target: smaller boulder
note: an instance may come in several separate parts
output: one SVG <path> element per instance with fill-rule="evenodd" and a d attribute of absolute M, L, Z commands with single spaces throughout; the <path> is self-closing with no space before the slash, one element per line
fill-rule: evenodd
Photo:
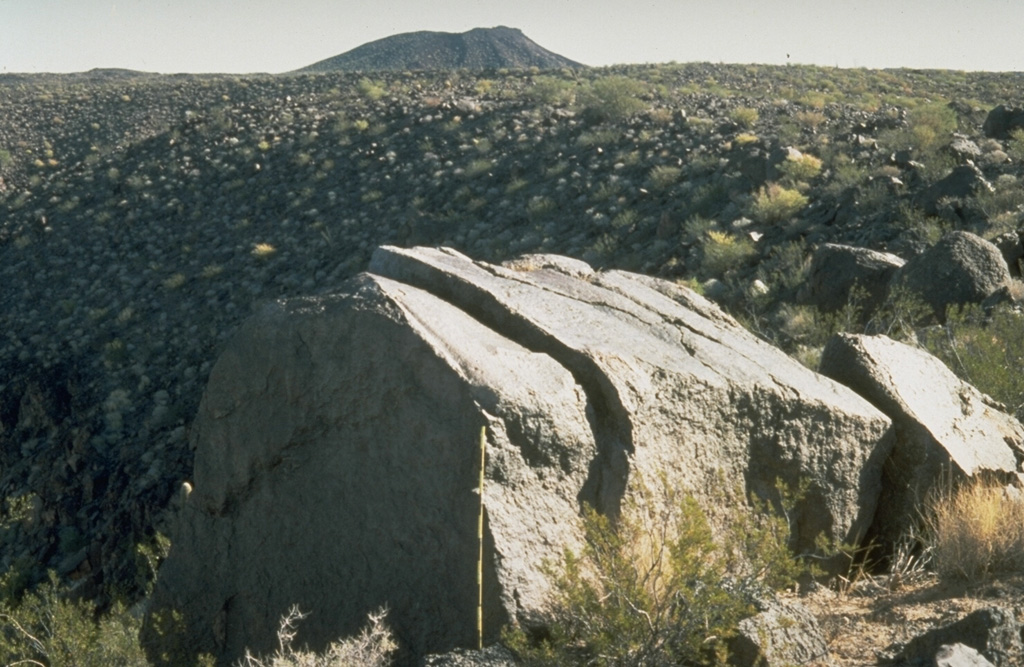
<path fill-rule="evenodd" d="M 462 649 L 456 649 L 447 653 L 426 656 L 420 663 L 420 667 L 514 667 L 516 663 L 514 656 L 509 650 L 500 645 L 493 645 L 480 650 Z"/>
<path fill-rule="evenodd" d="M 950 645 L 944 645 L 940 647 L 934 658 L 934 663 L 935 667 L 994 667 L 992 663 L 988 660 L 975 649 L 963 644 L 958 643 Z"/>
<path fill-rule="evenodd" d="M 823 351 L 818 371 L 854 390 L 892 419 L 896 433 L 896 442 L 883 473 L 883 491 L 879 501 L 874 528 L 884 543 L 891 543 L 914 521 L 915 501 L 924 497 L 938 478 L 948 470 L 960 478 L 982 474 L 1003 476 L 1009 481 L 1014 479 L 1024 456 L 1024 427 L 1014 418 L 1004 413 L 994 401 L 957 377 L 938 359 L 926 351 L 882 336 L 838 334 L 830 338 Z"/>
<path fill-rule="evenodd" d="M 894 287 L 901 286 L 918 296 L 931 306 L 940 321 L 944 321 L 946 308 L 951 305 L 981 303 L 994 292 L 1011 282 L 1009 269 L 1001 251 L 993 244 L 969 232 L 955 231 L 946 235 L 935 245 L 923 253 L 909 260 L 894 276 Z"/>
<path fill-rule="evenodd" d="M 982 155 L 982 151 L 977 144 L 966 136 L 961 134 L 954 134 L 952 140 L 947 148 L 949 152 L 960 161 L 975 160 L 979 159 Z"/>
<path fill-rule="evenodd" d="M 935 628 L 912 639 L 903 649 L 898 660 L 898 664 L 939 664 L 938 659 L 945 647 L 961 644 L 974 649 L 995 667 L 1009 667 L 1019 665 L 1024 654 L 1021 638 L 1021 627 L 1010 610 L 999 606 L 993 606 L 974 611 L 960 620 L 948 625 Z M 946 662 L 955 666 L 987 663 Z M 955 650 L 950 652 L 955 656 Z M 961 650 L 961 655 L 967 654 Z"/>
<path fill-rule="evenodd" d="M 815 617 L 807 608 L 797 602 L 777 599 L 762 603 L 762 610 L 757 614 L 740 622 L 737 635 L 730 643 L 730 664 L 736 667 L 777 667 L 795 665 L 826 665 L 828 654 L 827 644 Z"/>
<path fill-rule="evenodd" d="M 814 252 L 807 279 L 798 296 L 800 302 L 816 306 L 827 312 L 837 312 L 849 303 L 852 289 L 858 287 L 864 291 L 865 301 L 860 304 L 866 314 L 873 311 L 885 301 L 891 281 L 896 272 L 906 262 L 897 256 L 868 249 L 837 244 L 826 243 L 818 247 Z"/>
<path fill-rule="evenodd" d="M 993 243 L 1000 251 L 1008 267 L 1009 273 L 1012 277 L 1019 278 L 1022 276 L 1021 265 L 1021 261 L 1024 256 L 1024 242 L 1022 244 L 1021 233 L 1017 231 L 1012 231 L 1001 234 L 993 239 Z"/>
<path fill-rule="evenodd" d="M 966 164 L 954 168 L 949 175 L 931 185 L 917 196 L 917 202 L 928 215 L 938 215 L 943 200 L 965 198 L 982 191 L 994 191 L 993 187 L 985 178 L 981 171 L 974 164 Z"/>
<path fill-rule="evenodd" d="M 1008 139 L 1013 130 L 1024 128 L 1024 109 L 1008 108 L 1004 105 L 999 105 L 990 111 L 983 125 L 984 136 L 1002 140 Z"/>

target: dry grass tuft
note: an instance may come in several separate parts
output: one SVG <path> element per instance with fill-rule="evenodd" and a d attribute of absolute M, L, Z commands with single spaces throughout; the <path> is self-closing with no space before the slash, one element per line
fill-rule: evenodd
<path fill-rule="evenodd" d="M 253 656 L 247 652 L 243 660 L 237 663 L 237 667 L 347 667 L 357 665 L 368 667 L 384 667 L 391 664 L 391 659 L 397 647 L 393 636 L 385 621 L 387 611 L 383 609 L 369 615 L 368 623 L 358 636 L 332 643 L 323 653 L 318 654 L 293 648 L 298 622 L 308 616 L 294 605 L 281 620 L 278 636 L 279 648 L 274 655 L 261 659 Z"/>
<path fill-rule="evenodd" d="M 957 488 L 947 484 L 934 493 L 926 505 L 925 516 L 935 572 L 942 578 L 976 583 L 993 575 L 1024 572 L 1024 496 L 1017 490 L 974 479 Z"/>

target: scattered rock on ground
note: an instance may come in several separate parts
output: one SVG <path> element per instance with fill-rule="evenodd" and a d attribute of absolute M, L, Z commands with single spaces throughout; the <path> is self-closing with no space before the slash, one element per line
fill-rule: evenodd
<path fill-rule="evenodd" d="M 944 645 L 962 644 L 975 649 L 996 667 L 1012 667 L 1021 664 L 1024 654 L 1021 637 L 1021 627 L 1011 610 L 996 605 L 978 610 L 951 624 L 933 629 L 911 640 L 900 653 L 897 664 L 927 664 L 935 659 Z"/>

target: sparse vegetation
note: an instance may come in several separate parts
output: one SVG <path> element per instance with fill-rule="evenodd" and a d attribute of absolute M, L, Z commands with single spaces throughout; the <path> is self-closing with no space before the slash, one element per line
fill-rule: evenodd
<path fill-rule="evenodd" d="M 581 91 L 578 97 L 586 115 L 595 122 L 614 121 L 622 120 L 642 110 L 646 105 L 639 97 L 645 93 L 644 86 L 636 80 L 622 76 L 605 76 L 597 79 Z"/>
<path fill-rule="evenodd" d="M 527 666 L 581 664 L 622 665 L 723 665 L 728 653 L 728 640 L 735 635 L 739 621 L 755 612 L 754 601 L 775 587 L 791 584 L 801 567 L 787 551 L 789 527 L 782 516 L 762 512 L 757 519 L 738 511 L 737 522 L 721 544 L 714 539 L 705 514 L 694 499 L 678 492 L 662 481 L 660 498 L 640 482 L 636 495 L 629 498 L 619 518 L 614 521 L 587 507 L 584 512 L 585 544 L 580 552 L 567 549 L 561 563 L 547 567 L 555 588 L 547 636 L 533 637 L 520 628 L 506 633 L 505 640 Z"/>
<path fill-rule="evenodd" d="M 1019 490 L 982 479 L 977 479 L 955 486 L 950 482 L 936 490 L 926 503 L 924 513 L 927 533 L 926 541 L 934 568 L 939 577 L 976 583 L 1001 574 L 1018 574 L 1024 571 L 1024 501 Z"/>
<path fill-rule="evenodd" d="M 391 658 L 398 646 L 386 624 L 386 609 L 370 614 L 367 625 L 356 637 L 332 643 L 319 654 L 295 648 L 293 644 L 296 635 L 298 623 L 307 616 L 297 607 L 293 607 L 282 617 L 277 634 L 279 646 L 272 656 L 257 658 L 247 651 L 244 659 L 237 663 L 237 667 L 359 667 L 386 667 L 391 664 Z"/>
<path fill-rule="evenodd" d="M 90 81 L 65 75 L 6 77 L 0 84 L 4 129 L 0 160 L 0 247 L 4 303 L 14 304 L 0 348 L 3 405 L 19 406 L 21 397 L 4 394 L 28 368 L 65 387 L 67 378 L 47 376 L 70 358 L 90 372 L 75 400 L 90 401 L 99 433 L 21 432 L 4 420 L 0 486 L 7 489 L 0 561 L 8 615 L 19 619 L 53 593 L 44 574 L 78 549 L 102 549 L 103 572 L 75 573 L 102 599 L 140 600 L 150 579 L 135 575 L 136 539 L 94 541 L 109 523 L 145 531 L 167 502 L 172 480 L 188 478 L 192 459 L 184 437 L 218 345 L 256 302 L 329 290 L 365 267 L 372 249 L 381 243 L 447 245 L 489 262 L 532 251 L 552 252 L 668 277 L 701 290 L 707 278 L 721 278 L 713 297 L 758 333 L 814 366 L 817 352 L 834 330 L 869 331 L 921 342 L 964 378 L 1024 418 L 1022 317 L 1010 306 L 952 312 L 944 325 L 922 328 L 923 314 L 899 294 L 868 319 L 857 300 L 830 316 L 796 300 L 810 254 L 820 242 L 852 243 L 911 257 L 952 229 L 969 229 L 989 238 L 1022 227 L 1024 130 L 999 139 L 982 135 L 982 112 L 999 104 L 1022 107 L 1018 77 L 1009 74 L 687 64 L 562 71 L 406 72 L 277 76 L 182 76 Z M 927 213 L 917 196 L 965 160 L 949 151 L 953 131 L 963 132 L 981 151 L 972 160 L 995 189 L 954 197 Z M 99 625 L 67 621 L 88 655 L 103 641 Z M 149 423 L 152 393 L 167 386 L 167 422 Z M 111 607 L 99 619 L 127 621 L 121 608 Z M 792 145 L 803 158 L 777 160 Z M 81 435 L 93 456 L 71 446 Z M 51 485 L 52 471 L 76 470 Z"/>
<path fill-rule="evenodd" d="M 758 121 L 760 116 L 757 109 L 749 107 L 736 107 L 730 114 L 731 120 L 741 127 L 747 129 L 753 128 Z"/>
<path fill-rule="evenodd" d="M 765 223 L 779 223 L 789 220 L 802 210 L 808 203 L 808 197 L 796 190 L 787 188 L 775 183 L 771 183 L 759 190 L 753 201 L 751 208 L 751 213 L 754 218 Z"/>

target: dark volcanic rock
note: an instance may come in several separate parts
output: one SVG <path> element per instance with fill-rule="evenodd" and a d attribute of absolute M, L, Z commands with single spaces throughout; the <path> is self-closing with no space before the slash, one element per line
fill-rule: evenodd
<path fill-rule="evenodd" d="M 850 303 L 850 293 L 855 287 L 863 290 L 865 299 L 858 304 L 866 316 L 885 301 L 893 275 L 905 262 L 897 256 L 868 249 L 835 244 L 823 244 L 814 253 L 807 279 L 802 288 L 799 297 L 802 302 L 815 305 L 827 312 L 835 312 Z"/>
<path fill-rule="evenodd" d="M 934 664 L 935 658 L 944 645 L 962 644 L 977 650 L 996 667 L 1011 667 L 1020 665 L 1024 654 L 1021 637 L 1021 628 L 1011 610 L 995 606 L 977 610 L 954 623 L 931 630 L 911 640 L 900 654 L 901 664 Z"/>
<path fill-rule="evenodd" d="M 1002 287 L 1009 285 L 1011 279 L 1008 267 L 1001 251 L 991 243 L 969 232 L 955 231 L 949 233 L 930 249 L 908 261 L 894 276 L 894 284 L 904 287 L 921 298 L 932 307 L 937 317 L 944 319 L 946 308 L 951 305 L 980 303 Z"/>
<path fill-rule="evenodd" d="M 982 191 L 993 191 L 993 187 L 985 178 L 981 171 L 972 164 L 957 166 L 947 176 L 933 184 L 917 195 L 917 203 L 930 215 L 937 215 L 943 202 L 948 199 L 958 199 L 967 197 Z"/>
<path fill-rule="evenodd" d="M 402 70 L 427 70 L 524 68 L 535 67 L 546 69 L 566 67 L 579 69 L 582 65 L 545 49 L 528 38 L 518 29 L 500 26 L 488 29 L 479 28 L 463 33 L 452 33 L 425 31 L 400 34 L 367 43 L 349 51 L 302 68 L 300 72 Z"/>
<path fill-rule="evenodd" d="M 1013 130 L 1024 128 L 1024 109 L 1016 108 L 1008 108 L 1004 105 L 999 105 L 990 111 L 984 123 L 983 128 L 985 136 L 1003 140 L 1007 139 Z"/>

